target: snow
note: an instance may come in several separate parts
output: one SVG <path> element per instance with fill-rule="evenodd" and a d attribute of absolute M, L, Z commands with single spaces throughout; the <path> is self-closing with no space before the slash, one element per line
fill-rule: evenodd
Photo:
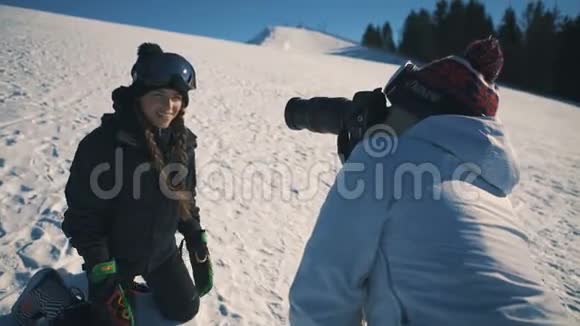
<path fill-rule="evenodd" d="M 303 28 L 299 28 L 280 26 L 266 28 L 255 40 L 249 42 L 251 43 L 288 50 L 293 50 L 318 53 L 325 53 L 339 48 L 356 45 L 355 43 L 344 39 L 340 39 L 324 33 Z"/>
<path fill-rule="evenodd" d="M 289 52 L 293 52 L 315 54 L 331 54 L 362 59 L 379 62 L 397 64 L 404 63 L 403 59 L 393 54 L 383 51 L 362 46 L 356 42 L 325 32 L 303 27 L 275 26 L 271 26 L 266 28 L 248 43 L 281 50 Z"/>
<path fill-rule="evenodd" d="M 209 245 L 214 258 L 215 288 L 202 302 L 198 317 L 185 325 L 283 325 L 287 323 L 288 290 L 322 202 L 340 164 L 337 157 L 334 137 L 290 130 L 285 126 L 283 112 L 287 99 L 296 96 L 351 96 L 358 90 L 381 87 L 398 66 L 328 54 L 353 45 L 323 38 L 313 32 L 291 33 L 289 52 L 267 40 L 259 46 L 72 17 L 0 5 L 0 147 L 0 325 L 10 323 L 6 314 L 29 278 L 42 267 L 61 268 L 67 282 L 82 286 L 81 260 L 60 231 L 61 216 L 66 207 L 63 191 L 72 157 L 80 139 L 99 124 L 101 114 L 112 111 L 110 93 L 116 87 L 130 82 L 129 70 L 136 58 L 136 48 L 143 41 L 158 42 L 165 50 L 182 54 L 192 61 L 198 73 L 198 89 L 191 94 L 185 121 L 199 136 L 198 160 L 199 200 L 204 225 L 209 231 Z M 557 293 L 573 317 L 580 322 L 580 172 L 580 111 L 577 106 L 501 87 L 500 117 L 506 125 L 522 167 L 521 184 L 514 193 L 513 202 L 529 234 L 534 258 L 548 286 Z M 164 325 L 152 307 L 151 298 L 144 296 L 138 308 L 151 325 Z"/>

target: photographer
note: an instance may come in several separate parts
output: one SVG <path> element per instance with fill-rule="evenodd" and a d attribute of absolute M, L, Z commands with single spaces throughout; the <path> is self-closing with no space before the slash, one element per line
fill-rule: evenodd
<path fill-rule="evenodd" d="M 471 43 L 461 57 L 449 56 L 419 68 L 409 63 L 394 75 L 382 92 L 373 92 L 370 111 L 386 112 L 381 133 L 364 137 L 347 149 L 345 163 L 323 205 L 290 290 L 290 324 L 297 326 L 355 326 L 365 319 L 369 326 L 406 325 L 565 325 L 563 310 L 556 296 L 547 290 L 531 258 L 526 236 L 510 201 L 510 194 L 519 181 L 519 171 L 502 123 L 496 117 L 499 99 L 494 83 L 503 65 L 503 57 L 497 40 L 491 38 Z M 375 150 L 380 141 L 390 144 L 387 151 Z M 391 105 L 387 110 L 385 95 Z"/>

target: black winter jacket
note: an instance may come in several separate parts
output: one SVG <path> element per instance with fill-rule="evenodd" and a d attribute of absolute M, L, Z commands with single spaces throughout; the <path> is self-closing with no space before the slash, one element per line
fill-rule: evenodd
<path fill-rule="evenodd" d="M 124 93 L 126 89 L 120 88 L 113 95 L 116 112 L 104 114 L 101 119 L 101 125 L 83 138 L 79 144 L 70 168 L 70 174 L 65 191 L 68 207 L 64 214 L 62 229 L 70 240 L 71 244 L 85 260 L 85 268 L 113 258 L 132 270 L 125 272 L 137 275 L 145 275 L 158 266 L 177 250 L 175 238 L 175 234 L 178 229 L 190 228 L 200 229 L 199 220 L 199 210 L 194 201 L 192 209 L 193 219 L 186 223 L 182 222 L 177 215 L 177 202 L 163 194 L 159 185 L 159 175 L 152 164 L 143 133 L 132 110 L 128 109 L 131 100 Z M 196 137 L 188 128 L 188 166 L 187 189 L 195 189 L 195 157 Z M 178 161 L 169 156 L 169 147 L 173 134 L 170 127 L 162 132 L 157 132 L 156 137 L 157 143 L 165 154 L 166 163 Z M 91 181 L 91 171 L 98 177 Z"/>

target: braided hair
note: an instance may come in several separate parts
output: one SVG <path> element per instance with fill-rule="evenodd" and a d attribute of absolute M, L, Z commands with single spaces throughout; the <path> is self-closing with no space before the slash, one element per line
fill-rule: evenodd
<path fill-rule="evenodd" d="M 148 122 L 139 106 L 135 106 L 136 113 L 139 122 L 144 132 L 145 140 L 147 146 L 155 169 L 160 175 L 160 181 L 165 182 L 169 190 L 177 194 L 177 213 L 181 220 L 186 220 L 192 217 L 193 195 L 196 189 L 187 189 L 186 178 L 183 178 L 179 184 L 173 185 L 170 177 L 164 169 L 167 163 L 164 156 L 155 139 L 153 126 Z M 184 114 L 185 110 L 183 108 L 173 120 L 170 125 L 174 132 L 174 137 L 170 145 L 171 146 L 170 157 L 174 157 L 181 166 L 188 166 L 187 141 L 187 134 L 184 122 Z M 189 171 L 189 173 L 194 173 L 194 171 Z"/>

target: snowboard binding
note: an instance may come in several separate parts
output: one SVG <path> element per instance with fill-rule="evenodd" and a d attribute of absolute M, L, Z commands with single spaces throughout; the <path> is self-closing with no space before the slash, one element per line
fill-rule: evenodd
<path fill-rule="evenodd" d="M 11 309 L 11 315 L 19 326 L 32 326 L 41 321 L 48 321 L 48 325 L 66 325 L 81 324 L 87 321 L 90 307 L 81 290 L 75 287 L 69 288 L 57 271 L 51 268 L 46 268 L 37 272 L 29 281 L 26 287 Z"/>

